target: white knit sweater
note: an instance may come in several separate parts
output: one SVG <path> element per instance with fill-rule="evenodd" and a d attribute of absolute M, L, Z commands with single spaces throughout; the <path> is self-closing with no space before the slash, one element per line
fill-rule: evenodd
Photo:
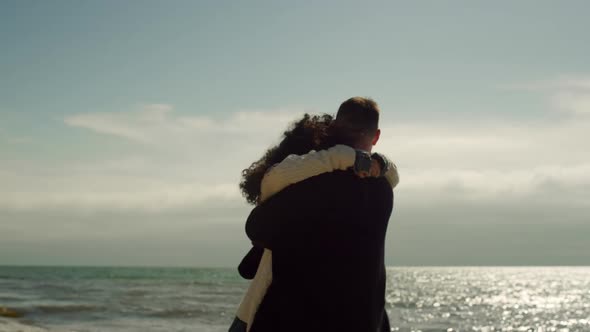
<path fill-rule="evenodd" d="M 354 148 L 344 145 L 337 145 L 329 149 L 318 151 L 312 151 L 305 155 L 290 155 L 281 162 L 270 168 L 265 175 L 261 183 L 261 203 L 288 186 L 314 176 L 336 170 L 345 170 L 353 166 L 356 158 L 356 152 Z M 269 249 L 265 249 L 255 276 L 241 302 L 236 316 L 248 325 L 247 331 L 249 331 L 257 310 L 272 280 L 272 253 Z M 392 163 L 390 168 L 385 176 L 393 189 L 399 183 L 399 177 L 396 165 Z"/>

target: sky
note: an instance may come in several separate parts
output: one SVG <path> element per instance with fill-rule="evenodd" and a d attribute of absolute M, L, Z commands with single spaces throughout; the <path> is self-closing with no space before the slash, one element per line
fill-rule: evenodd
<path fill-rule="evenodd" d="M 280 140 L 282 130 L 304 113 L 335 113 L 340 103 L 351 96 L 370 96 L 380 104 L 382 137 L 374 150 L 385 154 L 397 164 L 400 178 L 387 237 L 385 262 L 389 265 L 590 265 L 590 256 L 590 40 L 587 1 L 362 1 L 248 1 L 0 1 L 0 264 L 37 265 L 107 265 L 235 267 L 250 246 L 243 226 L 251 207 L 239 193 L 240 172 Z"/>

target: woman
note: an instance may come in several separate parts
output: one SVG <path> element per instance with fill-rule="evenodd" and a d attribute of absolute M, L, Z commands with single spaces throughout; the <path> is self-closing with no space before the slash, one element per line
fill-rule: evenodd
<path fill-rule="evenodd" d="M 329 115 L 313 116 L 305 114 L 303 118 L 295 123 L 284 133 L 284 137 L 280 144 L 268 150 L 262 158 L 254 163 L 242 173 L 243 179 L 239 187 L 249 203 L 259 204 L 289 185 L 323 173 L 353 168 L 360 177 L 373 176 L 386 176 L 393 189 L 399 181 L 396 167 L 383 156 L 378 154 L 373 154 L 370 172 L 362 171 L 358 164 L 359 155 L 364 153 L 345 145 L 336 145 L 338 138 L 338 133 L 332 125 L 333 117 Z M 239 307 L 236 319 L 230 328 L 230 332 L 249 331 L 257 310 L 272 279 L 272 255 L 269 249 L 253 247 L 242 261 L 238 269 L 241 275 L 247 279 L 253 279 Z"/>

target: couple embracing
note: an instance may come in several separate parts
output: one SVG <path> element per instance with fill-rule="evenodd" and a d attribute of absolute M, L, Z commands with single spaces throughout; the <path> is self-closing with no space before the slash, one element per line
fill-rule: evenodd
<path fill-rule="evenodd" d="M 342 103 L 335 118 L 329 115 L 311 116 L 307 114 L 288 129 L 280 143 L 266 152 L 262 158 L 243 171 L 243 177 L 240 187 L 248 202 L 256 205 L 246 221 L 246 232 L 253 245 L 240 264 L 238 269 L 242 277 L 252 280 L 241 302 L 230 332 L 340 331 L 377 332 L 390 331 L 385 305 L 386 276 L 384 261 L 384 250 L 386 230 L 393 206 L 393 189 L 399 181 L 396 167 L 384 155 L 370 152 L 380 137 L 378 105 L 370 98 L 354 97 Z"/>

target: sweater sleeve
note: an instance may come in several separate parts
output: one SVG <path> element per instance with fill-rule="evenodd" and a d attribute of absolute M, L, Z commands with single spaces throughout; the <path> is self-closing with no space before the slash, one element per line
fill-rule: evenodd
<path fill-rule="evenodd" d="M 388 181 L 392 188 L 392 189 L 396 187 L 399 182 L 399 175 L 397 170 L 397 166 L 392 162 L 390 160 L 390 167 L 388 171 L 384 174 L 384 176 Z"/>
<path fill-rule="evenodd" d="M 316 151 L 312 151 L 305 155 L 290 155 L 281 162 L 269 169 L 263 178 L 261 185 L 261 201 L 264 201 L 281 190 L 290 185 L 304 180 L 311 177 L 336 170 L 344 170 L 354 165 L 356 154 L 355 148 L 344 145 L 337 145 L 326 150 Z"/>

